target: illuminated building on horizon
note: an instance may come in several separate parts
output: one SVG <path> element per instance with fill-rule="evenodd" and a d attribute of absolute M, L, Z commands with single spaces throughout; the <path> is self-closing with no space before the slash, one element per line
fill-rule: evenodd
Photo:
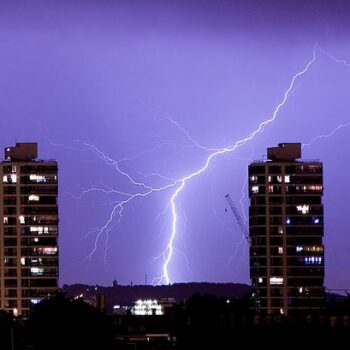
<path fill-rule="evenodd" d="M 323 167 L 320 161 L 308 161 L 298 160 L 301 156 L 301 143 L 281 143 L 278 147 L 268 148 L 266 161 L 255 161 L 249 165 L 249 195 L 250 199 L 249 218 L 249 232 L 251 244 L 250 251 L 250 274 L 253 290 L 254 311 L 258 313 L 267 314 L 293 314 L 320 310 L 324 304 L 324 254 L 323 237 L 324 233 L 322 197 L 323 193 Z"/>
<path fill-rule="evenodd" d="M 57 195 L 57 162 L 52 160 L 37 160 L 37 143 L 16 143 L 15 147 L 5 147 L 5 158 L 0 164 L 0 280 L 0 308 L 7 311 L 12 311 L 15 315 L 27 317 L 31 307 L 49 294 L 58 290 L 58 218 Z"/>
<path fill-rule="evenodd" d="M 135 302 L 135 304 L 131 309 L 131 314 L 134 315 L 139 316 L 162 315 L 164 314 L 163 307 L 158 301 L 158 300 L 154 299 L 154 300 L 150 299 L 144 300 L 140 299 Z"/>

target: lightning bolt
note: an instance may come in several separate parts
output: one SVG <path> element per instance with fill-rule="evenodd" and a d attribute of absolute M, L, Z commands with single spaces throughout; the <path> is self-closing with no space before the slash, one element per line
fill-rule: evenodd
<path fill-rule="evenodd" d="M 208 156 L 202 167 L 190 174 L 178 180 L 179 185 L 173 194 L 170 199 L 172 217 L 171 234 L 166 248 L 164 252 L 165 260 L 163 267 L 163 273 L 160 278 L 160 282 L 170 283 L 170 279 L 168 269 L 174 251 L 173 244 L 177 232 L 176 228 L 178 219 L 177 212 L 176 200 L 185 187 L 186 183 L 205 172 L 214 158 L 227 153 L 233 152 L 238 148 L 244 145 L 255 138 L 256 135 L 260 133 L 270 124 L 276 119 L 281 108 L 285 105 L 297 79 L 305 74 L 316 60 L 316 49 L 314 48 L 312 59 L 308 61 L 304 68 L 293 76 L 289 85 L 283 96 L 282 100 L 275 108 L 271 116 L 259 124 L 260 125 L 245 138 L 241 139 L 226 147 L 215 151 Z"/>
<path fill-rule="evenodd" d="M 223 148 L 212 148 L 204 146 L 192 138 L 192 137 L 181 125 L 171 118 L 164 118 L 168 121 L 186 136 L 187 140 L 191 143 L 191 147 L 195 147 L 206 152 L 211 152 L 206 158 L 202 166 L 188 175 L 178 178 L 170 178 L 154 173 L 143 176 L 159 176 L 167 183 L 161 186 L 155 187 L 135 178 L 122 168 L 122 163 L 128 160 L 134 159 L 149 151 L 143 151 L 142 154 L 129 158 L 124 158 L 120 160 L 114 160 L 94 145 L 80 140 L 76 141 L 83 146 L 83 151 L 90 150 L 100 159 L 113 169 L 118 174 L 123 177 L 133 186 L 140 190 L 135 192 L 129 191 L 126 192 L 115 190 L 111 188 L 92 188 L 83 192 L 78 198 L 93 192 L 100 192 L 108 194 L 116 194 L 122 198 L 115 202 L 113 207 L 105 224 L 101 227 L 96 229 L 96 235 L 93 248 L 90 253 L 85 259 L 91 261 L 93 256 L 97 250 L 99 241 L 104 234 L 106 238 L 105 245 L 108 243 L 110 231 L 115 224 L 119 223 L 123 215 L 125 207 L 133 201 L 138 199 L 147 197 L 151 195 L 169 190 L 174 191 L 170 197 L 168 207 L 171 213 L 171 227 L 168 241 L 164 250 L 161 254 L 163 260 L 162 275 L 156 278 L 159 284 L 170 284 L 169 268 L 175 249 L 174 244 L 177 234 L 178 215 L 179 205 L 177 201 L 180 195 L 184 190 L 188 183 L 206 171 L 211 164 L 213 160 L 222 155 L 233 152 L 242 146 L 253 140 L 257 135 L 263 132 L 266 127 L 275 121 L 281 109 L 286 103 L 295 85 L 295 82 L 308 71 L 316 59 L 316 49 L 314 49 L 312 58 L 306 64 L 303 69 L 293 75 L 287 89 L 284 93 L 280 103 L 276 106 L 271 115 L 259 124 L 257 128 L 250 133 L 247 137 L 234 142 Z M 155 151 L 159 147 L 153 147 L 149 152 Z M 107 245 L 105 248 L 105 261 L 106 259 Z"/>
<path fill-rule="evenodd" d="M 302 148 L 310 146 L 315 142 L 318 140 L 323 139 L 330 138 L 341 129 L 350 126 L 350 122 L 345 122 L 347 123 L 340 124 L 327 134 L 318 135 L 313 138 L 308 142 L 302 144 Z M 350 64 L 346 60 L 337 58 L 326 50 L 322 48 L 321 50 L 330 58 L 335 62 L 342 65 L 346 66 L 350 66 Z"/>
<path fill-rule="evenodd" d="M 343 59 L 340 59 L 330 53 L 326 50 L 325 49 L 321 49 L 327 56 L 337 63 L 341 64 L 345 66 L 350 66 L 350 63 Z"/>
<path fill-rule="evenodd" d="M 310 146 L 316 141 L 320 139 L 329 138 L 333 136 L 336 132 L 343 128 L 350 126 L 350 122 L 346 122 L 348 123 L 340 124 L 336 127 L 330 132 L 327 134 L 322 135 L 318 135 L 313 138 L 307 143 L 303 143 L 302 146 L 303 148 L 309 146 Z"/>

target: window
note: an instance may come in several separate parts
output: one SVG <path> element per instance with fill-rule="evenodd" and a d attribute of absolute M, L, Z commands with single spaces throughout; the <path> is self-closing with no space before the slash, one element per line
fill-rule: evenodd
<path fill-rule="evenodd" d="M 263 278 L 261 277 L 259 277 L 258 280 L 259 283 L 263 283 Z"/>
<path fill-rule="evenodd" d="M 49 227 L 45 226 L 31 226 L 30 228 L 30 232 L 35 233 L 41 235 L 41 234 L 45 234 L 49 233 Z"/>
<path fill-rule="evenodd" d="M 21 224 L 25 224 L 25 218 L 22 214 L 20 217 L 19 215 L 19 223 Z"/>
<path fill-rule="evenodd" d="M 32 298 L 31 300 L 30 298 L 30 302 L 35 305 L 36 304 L 37 304 L 42 300 L 37 298 Z"/>
<path fill-rule="evenodd" d="M 255 194 L 259 193 L 259 186 L 252 186 L 251 189 L 252 193 L 256 193 Z"/>
<path fill-rule="evenodd" d="M 4 175 L 3 178 L 3 183 L 16 183 L 17 181 L 17 175 L 15 174 L 7 174 L 9 175 Z"/>
<path fill-rule="evenodd" d="M 8 224 L 8 217 L 4 216 L 3 218 L 3 222 L 4 224 Z"/>
<path fill-rule="evenodd" d="M 21 257 L 21 265 L 24 266 L 26 265 L 25 258 L 23 257 Z"/>
<path fill-rule="evenodd" d="M 45 183 L 46 181 L 46 177 L 42 175 L 30 174 L 29 177 L 30 181 L 38 183 Z"/>
<path fill-rule="evenodd" d="M 304 257 L 304 263 L 308 265 L 321 265 L 322 263 L 322 257 L 316 256 L 307 256 L 309 257 Z"/>
<path fill-rule="evenodd" d="M 310 206 L 305 204 L 303 205 L 297 205 L 296 207 L 297 211 L 302 213 L 303 214 L 308 214 L 310 210 Z"/>
<path fill-rule="evenodd" d="M 278 247 L 278 254 L 283 254 L 283 247 Z"/>
<path fill-rule="evenodd" d="M 37 248 L 37 250 L 38 254 L 47 255 L 55 255 L 57 252 L 57 247 L 44 247 L 40 248 Z"/>
<path fill-rule="evenodd" d="M 270 280 L 270 285 L 282 285 L 283 283 L 283 278 L 281 277 L 271 277 Z"/>
<path fill-rule="evenodd" d="M 42 276 L 44 273 L 44 269 L 42 268 L 37 267 L 33 267 L 30 269 L 31 275 L 36 276 Z"/>
<path fill-rule="evenodd" d="M 37 195 L 30 195 L 28 198 L 29 201 L 39 201 L 40 199 L 41 198 Z"/>
<path fill-rule="evenodd" d="M 285 175 L 284 180 L 285 183 L 290 183 L 290 175 Z"/>

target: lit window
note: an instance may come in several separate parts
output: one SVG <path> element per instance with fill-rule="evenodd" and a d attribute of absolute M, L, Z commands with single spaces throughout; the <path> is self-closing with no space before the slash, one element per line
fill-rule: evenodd
<path fill-rule="evenodd" d="M 283 227 L 278 227 L 278 232 L 279 234 L 283 234 Z"/>
<path fill-rule="evenodd" d="M 36 267 L 32 267 L 30 270 L 31 274 L 34 276 L 42 276 L 44 273 L 44 269 L 42 268 Z"/>
<path fill-rule="evenodd" d="M 285 175 L 284 182 L 286 183 L 290 183 L 290 175 Z"/>
<path fill-rule="evenodd" d="M 287 216 L 286 223 L 286 224 L 290 224 L 291 222 L 290 218 L 288 217 Z"/>
<path fill-rule="evenodd" d="M 39 238 L 35 237 L 34 240 L 34 242 L 37 242 L 35 243 L 39 242 Z"/>
<path fill-rule="evenodd" d="M 30 302 L 35 305 L 36 304 L 37 304 L 42 300 L 37 298 L 32 298 L 31 300 L 30 298 Z"/>
<path fill-rule="evenodd" d="M 251 189 L 252 193 L 259 193 L 259 186 L 252 186 Z"/>
<path fill-rule="evenodd" d="M 309 246 L 305 247 L 305 250 L 308 252 L 323 252 L 323 246 Z"/>
<path fill-rule="evenodd" d="M 282 183 L 282 176 L 277 176 L 277 181 L 280 183 Z"/>
<path fill-rule="evenodd" d="M 303 246 L 296 246 L 296 252 L 302 252 L 304 250 Z"/>
<path fill-rule="evenodd" d="M 271 277 L 270 280 L 270 285 L 282 285 L 283 283 L 283 278 L 281 277 Z"/>
<path fill-rule="evenodd" d="M 41 198 L 37 195 L 31 195 L 28 197 L 29 201 L 39 201 L 40 199 Z"/>
<path fill-rule="evenodd" d="M 55 255 L 57 252 L 57 247 L 39 247 L 41 248 L 37 248 L 37 250 L 38 254 L 47 255 Z"/>
<path fill-rule="evenodd" d="M 11 174 L 7 175 L 4 175 L 3 178 L 3 183 L 16 183 L 17 181 L 17 175 L 15 174 Z"/>
<path fill-rule="evenodd" d="M 283 247 L 278 247 L 278 254 L 283 254 Z"/>
<path fill-rule="evenodd" d="M 322 257 L 316 256 L 309 256 L 304 258 L 304 263 L 308 265 L 321 265 L 322 263 Z"/>
<path fill-rule="evenodd" d="M 270 176 L 268 176 L 268 182 L 271 183 L 272 181 L 272 177 Z"/>
<path fill-rule="evenodd" d="M 296 207 L 298 212 L 302 212 L 300 213 L 305 214 L 309 213 L 310 207 L 311 206 L 307 205 L 303 204 L 305 205 L 297 205 Z"/>
<path fill-rule="evenodd" d="M 269 193 L 273 193 L 274 191 L 274 186 L 270 185 L 269 184 L 268 189 Z"/>
<path fill-rule="evenodd" d="M 3 216 L 5 217 L 3 217 L 3 222 L 4 224 L 8 224 L 8 217 Z"/>
<path fill-rule="evenodd" d="M 299 292 L 300 294 L 303 293 L 303 287 L 299 287 Z"/>
<path fill-rule="evenodd" d="M 25 258 L 23 257 L 21 257 L 21 265 L 24 265 L 22 266 L 26 265 L 25 260 Z"/>
<path fill-rule="evenodd" d="M 46 177 L 41 175 L 32 174 L 31 173 L 29 177 L 30 181 L 38 183 L 45 183 L 46 181 Z"/>
<path fill-rule="evenodd" d="M 320 222 L 319 218 L 314 218 L 313 221 L 314 224 L 319 224 Z"/>
<path fill-rule="evenodd" d="M 261 277 L 259 277 L 258 280 L 259 283 L 263 283 L 263 278 Z"/>
<path fill-rule="evenodd" d="M 41 234 L 45 234 L 49 233 L 49 227 L 45 226 L 31 226 L 30 228 L 30 232 L 31 232 L 41 235 Z M 53 231 L 52 229 L 51 231 Z"/>
<path fill-rule="evenodd" d="M 19 220 L 20 224 L 25 224 L 25 218 L 22 214 L 20 217 L 19 215 Z"/>
<path fill-rule="evenodd" d="M 253 182 L 257 181 L 257 176 L 252 176 L 251 175 L 250 180 Z"/>

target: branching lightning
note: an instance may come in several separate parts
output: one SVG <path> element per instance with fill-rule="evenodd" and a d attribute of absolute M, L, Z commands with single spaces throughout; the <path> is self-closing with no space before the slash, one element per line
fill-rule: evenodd
<path fill-rule="evenodd" d="M 260 133 L 270 124 L 276 119 L 280 109 L 284 106 L 288 99 L 289 95 L 293 88 L 296 80 L 307 72 L 316 59 L 316 53 L 314 48 L 313 56 L 312 58 L 301 71 L 297 72 L 293 77 L 288 88 L 285 92 L 281 101 L 277 106 L 270 117 L 264 121 L 260 123 L 258 127 L 245 138 L 241 139 L 226 147 L 215 151 L 208 156 L 203 166 L 196 171 L 184 177 L 178 181 L 180 184 L 171 197 L 170 201 L 172 213 L 172 225 L 170 238 L 164 253 L 166 257 L 163 267 L 163 274 L 160 279 L 160 282 L 170 283 L 168 268 L 174 251 L 173 244 L 176 234 L 177 217 L 176 204 L 176 200 L 177 198 L 184 188 L 187 182 L 201 174 L 208 168 L 212 160 L 221 155 L 227 153 L 232 152 L 254 139 L 256 135 Z"/>
<path fill-rule="evenodd" d="M 314 142 L 320 139 L 329 138 L 330 138 L 338 131 L 343 128 L 350 126 L 350 122 L 346 122 L 348 123 L 341 124 L 339 125 L 335 128 L 329 133 L 328 134 L 320 135 L 316 136 L 313 138 L 307 143 L 303 143 L 302 146 L 303 147 L 311 146 Z"/>
<path fill-rule="evenodd" d="M 350 63 L 347 61 L 343 59 L 340 59 L 336 57 L 327 51 L 323 49 L 321 50 L 326 53 L 327 56 L 337 63 L 341 64 L 345 66 L 350 66 Z"/>
<path fill-rule="evenodd" d="M 171 225 L 169 238 L 165 249 L 161 254 L 164 260 L 161 276 L 157 278 L 159 284 L 169 284 L 171 281 L 169 274 L 169 266 L 175 251 L 174 244 L 177 235 L 178 215 L 179 205 L 177 201 L 179 197 L 189 182 L 206 171 L 214 159 L 224 154 L 230 153 L 253 140 L 259 134 L 263 132 L 266 127 L 274 122 L 278 115 L 282 107 L 286 104 L 290 94 L 293 89 L 298 78 L 304 75 L 310 68 L 316 59 L 315 49 L 312 57 L 306 64 L 303 69 L 298 72 L 292 77 L 288 87 L 284 93 L 280 103 L 276 106 L 271 115 L 263 121 L 246 137 L 234 142 L 223 148 L 212 148 L 206 147 L 197 142 L 183 127 L 171 118 L 164 118 L 167 120 L 185 135 L 187 139 L 194 147 L 210 153 L 199 168 L 188 175 L 174 179 L 155 173 L 144 175 L 144 179 L 148 176 L 160 176 L 167 184 L 157 187 L 151 186 L 145 182 L 139 180 L 132 176 L 121 167 L 122 162 L 139 157 L 125 158 L 118 161 L 114 160 L 100 150 L 95 145 L 82 141 L 77 141 L 84 146 L 84 150 L 88 149 L 109 166 L 113 168 L 117 173 L 127 179 L 129 183 L 137 189 L 137 192 L 127 192 L 115 190 L 111 188 L 92 188 L 83 192 L 78 198 L 94 191 L 108 194 L 113 192 L 122 198 L 115 202 L 113 207 L 104 225 L 96 230 L 96 235 L 93 248 L 85 260 L 91 260 L 98 247 L 99 240 L 105 235 L 107 245 L 109 237 L 109 233 L 115 221 L 119 222 L 121 220 L 125 207 L 133 201 L 137 199 L 146 197 L 156 193 L 170 190 L 173 191 L 169 199 L 169 203 L 167 207 L 170 211 L 171 219 Z M 148 151 L 153 152 L 157 147 Z M 105 260 L 106 258 L 106 249 L 105 251 Z"/>

